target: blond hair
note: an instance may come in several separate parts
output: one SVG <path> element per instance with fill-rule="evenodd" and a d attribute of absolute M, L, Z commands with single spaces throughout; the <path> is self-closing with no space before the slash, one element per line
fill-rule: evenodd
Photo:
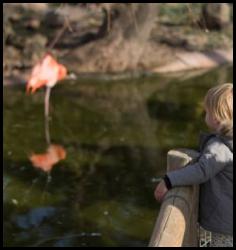
<path fill-rule="evenodd" d="M 233 137 L 233 84 L 231 83 L 224 83 L 226 84 L 219 85 L 209 89 L 205 97 L 204 102 L 204 106 L 208 109 L 210 113 L 220 124 L 219 128 L 217 132 L 226 136 Z"/>

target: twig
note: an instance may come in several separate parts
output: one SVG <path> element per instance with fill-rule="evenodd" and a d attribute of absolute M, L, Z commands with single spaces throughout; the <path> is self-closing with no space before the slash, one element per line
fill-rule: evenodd
<path fill-rule="evenodd" d="M 138 27 L 135 15 L 133 8 L 132 2 L 130 6 L 132 8 L 128 10 L 131 10 L 131 16 L 133 19 L 135 28 L 137 33 L 139 33 L 139 27 Z"/>
<path fill-rule="evenodd" d="M 67 27 L 67 22 L 65 21 L 63 26 L 61 30 L 59 30 L 59 31 L 51 43 L 48 47 L 47 49 L 49 50 L 53 50 L 52 49 L 55 45 L 56 43 L 65 31 Z"/>
<path fill-rule="evenodd" d="M 48 45 L 48 50 L 52 50 L 52 49 L 55 45 L 57 42 L 61 37 L 67 28 L 68 28 L 70 32 L 73 32 L 72 28 L 70 24 L 68 16 L 64 16 L 64 23 L 62 29 L 60 30 L 59 31 L 49 46 Z M 61 6 L 65 3 L 62 3 L 57 9 L 55 12 L 60 8 L 61 8 Z"/>
<path fill-rule="evenodd" d="M 43 244 L 44 243 L 52 240 L 63 239 L 67 239 L 71 238 L 80 237 L 88 236 L 88 234 L 84 233 L 81 233 L 77 234 L 65 236 L 64 237 L 62 236 L 57 236 L 53 237 L 43 240 L 42 240 L 38 242 L 31 246 L 34 247 L 38 247 L 38 246 Z M 97 234 L 93 233 L 90 235 L 93 236 L 93 235 L 94 234 L 94 236 L 101 236 L 101 234 L 99 233 L 95 233 Z"/>
<path fill-rule="evenodd" d="M 187 3 L 187 8 L 189 12 L 190 16 L 191 17 L 192 17 L 193 22 L 198 26 L 200 30 L 202 30 L 200 25 L 198 21 L 195 19 L 194 15 L 190 6 L 190 3 Z M 206 27 L 205 20 L 204 23 L 204 30 L 205 32 L 209 32 L 207 28 Z"/>
<path fill-rule="evenodd" d="M 109 9 L 107 9 L 107 32 L 109 33 L 111 29 L 111 10 Z"/>

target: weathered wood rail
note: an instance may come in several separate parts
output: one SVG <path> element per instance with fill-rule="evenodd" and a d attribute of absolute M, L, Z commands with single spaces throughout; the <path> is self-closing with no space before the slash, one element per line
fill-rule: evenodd
<path fill-rule="evenodd" d="M 199 190 L 198 184 L 193 186 L 177 187 L 170 190 L 166 195 L 161 205 L 160 211 L 149 243 L 149 247 L 196 247 L 198 244 L 198 226 L 197 222 L 198 212 Z M 193 161 L 198 157 L 199 153 L 196 151 L 188 149 L 177 149 L 175 150 L 170 150 L 167 155 L 167 172 L 186 166 L 189 162 Z"/>

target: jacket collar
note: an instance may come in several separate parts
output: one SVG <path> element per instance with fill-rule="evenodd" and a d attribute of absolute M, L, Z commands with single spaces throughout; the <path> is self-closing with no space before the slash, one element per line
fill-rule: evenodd
<path fill-rule="evenodd" d="M 221 135 L 214 133 L 210 133 L 202 132 L 201 130 L 199 137 L 199 150 L 202 151 L 206 143 L 209 139 L 213 137 L 218 137 L 233 153 L 233 138 L 231 138 Z"/>
<path fill-rule="evenodd" d="M 203 150 L 206 143 L 211 137 L 215 137 L 217 135 L 214 133 L 209 133 L 201 131 L 199 135 L 199 150 L 201 151 Z"/>

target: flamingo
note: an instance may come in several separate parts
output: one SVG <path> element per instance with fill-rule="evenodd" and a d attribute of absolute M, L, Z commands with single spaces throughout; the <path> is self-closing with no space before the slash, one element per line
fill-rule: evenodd
<path fill-rule="evenodd" d="M 57 83 L 59 81 L 65 78 L 67 74 L 67 70 L 66 67 L 56 61 L 50 53 L 46 53 L 46 55 L 42 58 L 43 59 L 39 62 L 33 67 L 31 75 L 27 83 L 26 88 L 27 93 L 33 93 L 38 89 L 44 86 L 46 86 L 45 98 L 44 102 L 45 108 L 45 117 L 46 121 L 48 120 L 49 110 L 49 102 L 51 90 Z M 46 137 L 48 144 L 50 144 L 50 140 L 49 133 L 46 132 Z"/>
<path fill-rule="evenodd" d="M 29 80 L 26 87 L 27 89 L 27 93 L 30 93 L 28 92 L 34 93 L 37 89 L 42 87 L 45 86 L 47 87 L 45 97 L 45 115 L 48 114 L 49 108 L 49 101 L 51 88 L 54 87 L 57 82 L 65 78 L 67 74 L 67 70 L 63 65 L 58 63 L 52 56 L 51 54 L 47 53 L 40 62 L 35 65 L 33 69 Z"/>

